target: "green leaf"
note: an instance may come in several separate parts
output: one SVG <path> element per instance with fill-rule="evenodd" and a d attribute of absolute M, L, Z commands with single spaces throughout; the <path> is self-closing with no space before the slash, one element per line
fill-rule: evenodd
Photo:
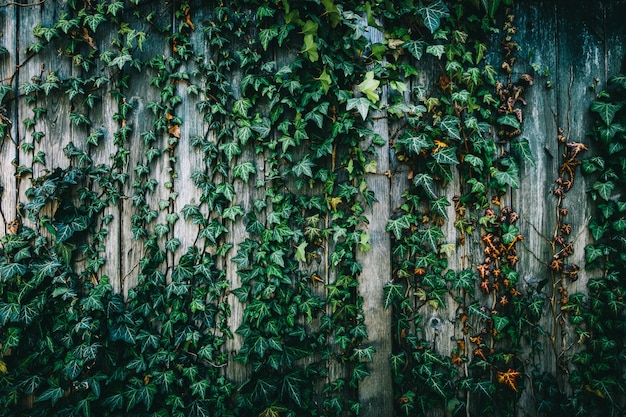
<path fill-rule="evenodd" d="M 269 44 L 272 40 L 278 36 L 278 28 L 274 26 L 273 27 L 265 29 L 261 29 L 259 33 L 259 39 L 262 46 L 265 51 L 267 51 Z"/>
<path fill-rule="evenodd" d="M 433 157 L 436 162 L 440 164 L 449 165 L 455 165 L 459 163 L 456 155 L 457 147 L 442 147 L 437 152 L 433 153 Z"/>
<path fill-rule="evenodd" d="M 439 198 L 431 201 L 431 209 L 434 213 L 438 213 L 441 216 L 446 219 L 448 218 L 447 209 L 451 204 L 445 196 L 443 196 Z"/>
<path fill-rule="evenodd" d="M 380 84 L 380 81 L 374 78 L 374 71 L 369 71 L 365 73 L 365 78 L 358 86 L 359 90 L 364 93 L 371 102 L 375 103 L 379 101 L 379 97 L 376 90 Z"/>
<path fill-rule="evenodd" d="M 604 256 L 603 250 L 600 247 L 596 246 L 590 244 L 590 245 L 585 246 L 585 259 L 587 263 L 591 263 L 597 259 L 598 259 Z"/>
<path fill-rule="evenodd" d="M 285 395 L 285 394 L 295 402 L 297 406 L 302 407 L 303 403 L 301 389 L 302 386 L 309 385 L 307 380 L 305 385 L 305 379 L 300 378 L 296 372 L 285 375 L 283 380 L 281 392 Z"/>
<path fill-rule="evenodd" d="M 311 62 L 315 62 L 318 61 L 319 57 L 318 49 L 318 45 L 315 41 L 313 35 L 308 34 L 304 36 L 304 46 L 301 52 L 306 54 Z"/>
<path fill-rule="evenodd" d="M 442 45 L 430 45 L 426 47 L 426 53 L 427 53 L 438 58 L 439 60 L 444 55 L 445 51 L 444 46 Z"/>
<path fill-rule="evenodd" d="M 222 215 L 223 218 L 225 218 L 229 219 L 234 222 L 236 221 L 237 216 L 243 216 L 245 213 L 243 209 L 240 205 L 234 205 L 225 209 Z"/>
<path fill-rule="evenodd" d="M 3 262 L 0 268 L 0 277 L 4 283 L 12 279 L 16 276 L 23 276 L 26 272 L 27 268 L 26 265 L 19 263 L 11 263 L 13 262 L 5 263 Z"/>
<path fill-rule="evenodd" d="M 411 40 L 407 41 L 402 44 L 402 48 L 408 51 L 412 56 L 418 60 L 420 60 L 423 55 L 424 49 L 427 45 L 425 41 L 421 39 L 416 40 Z"/>
<path fill-rule="evenodd" d="M 474 155 L 470 154 L 466 154 L 464 157 L 464 161 L 468 162 L 469 164 L 479 172 L 482 172 L 484 167 L 484 161 L 480 158 Z"/>
<path fill-rule="evenodd" d="M 397 143 L 410 152 L 414 154 L 419 155 L 422 150 L 427 150 L 433 148 L 434 144 L 429 136 L 425 133 L 421 133 L 416 136 L 412 136 L 403 138 L 397 141 Z"/>
<path fill-rule="evenodd" d="M 441 0 L 437 0 L 425 6 L 420 0 L 419 6 L 417 11 L 419 15 L 423 18 L 424 24 L 430 31 L 432 34 L 439 28 L 441 19 L 449 16 L 449 11 L 445 3 Z"/>
<path fill-rule="evenodd" d="M 414 185 L 422 187 L 429 197 L 433 199 L 437 197 L 434 186 L 434 180 L 430 174 L 424 173 L 415 174 L 413 180 Z"/>
<path fill-rule="evenodd" d="M 454 281 L 453 286 L 454 290 L 464 289 L 470 291 L 474 288 L 474 284 L 478 279 L 477 274 L 471 269 L 465 269 L 460 271 Z"/>
<path fill-rule="evenodd" d="M 611 125 L 612 122 L 616 113 L 621 109 L 622 105 L 621 103 L 616 104 L 600 101 L 594 101 L 591 107 L 591 111 L 598 113 L 600 117 L 606 125 Z"/>
<path fill-rule="evenodd" d="M 404 288 L 402 285 L 391 282 L 388 282 L 384 287 L 384 308 L 386 309 L 392 306 L 395 300 L 400 300 L 404 298 Z"/>
<path fill-rule="evenodd" d="M 236 156 L 241 154 L 241 150 L 238 142 L 225 142 L 227 143 L 220 144 L 219 149 L 223 152 L 224 152 L 228 160 L 230 161 Z"/>
<path fill-rule="evenodd" d="M 367 98 L 363 97 L 353 98 L 347 100 L 346 106 L 346 110 L 357 109 L 363 120 L 366 120 L 369 110 L 371 103 Z"/>
<path fill-rule="evenodd" d="M 328 74 L 326 66 L 324 66 L 324 68 L 322 72 L 319 77 L 315 78 L 316 80 L 320 81 L 321 87 L 324 92 L 327 93 L 330 88 L 332 81 L 330 75 Z M 318 124 L 319 128 L 320 127 L 322 126 Z"/>
<path fill-rule="evenodd" d="M 521 125 L 516 116 L 512 114 L 506 114 L 502 116 L 501 116 L 496 120 L 499 124 L 511 127 L 515 129 L 520 129 Z"/>
<path fill-rule="evenodd" d="M 494 329 L 498 332 L 500 332 L 509 324 L 510 320 L 505 316 L 503 316 L 493 315 L 492 317 L 494 324 Z"/>
<path fill-rule="evenodd" d="M 519 156 L 521 157 L 523 161 L 529 163 L 533 167 L 535 167 L 535 160 L 530 149 L 529 142 L 526 138 L 519 139 L 517 138 L 511 141 L 512 150 Z"/>
<path fill-rule="evenodd" d="M 445 236 L 439 227 L 435 226 L 430 227 L 422 230 L 421 237 L 421 241 L 425 244 L 429 246 L 433 251 L 437 252 L 437 248 L 439 241 L 445 237 Z"/>
<path fill-rule="evenodd" d="M 408 216 L 404 215 L 396 219 L 389 219 L 386 229 L 387 232 L 391 231 L 394 235 L 398 241 L 402 236 L 402 230 L 408 230 L 410 227 Z"/>
<path fill-rule="evenodd" d="M 506 171 L 501 171 L 495 167 L 491 167 L 491 175 L 500 185 L 505 186 L 509 186 L 515 189 L 519 188 L 519 169 L 516 164 L 511 164 Z"/>
<path fill-rule="evenodd" d="M 604 182 L 598 181 L 597 181 L 593 184 L 592 188 L 597 191 L 599 196 L 603 199 L 607 201 L 610 200 L 612 191 L 615 187 L 615 184 L 611 181 Z"/>
<path fill-rule="evenodd" d="M 298 177 L 305 176 L 312 178 L 313 174 L 312 169 L 315 165 L 311 160 L 309 155 L 305 155 L 303 158 L 296 162 L 292 168 L 292 172 Z"/>
<path fill-rule="evenodd" d="M 308 244 L 306 241 L 305 241 L 298 245 L 298 246 L 295 253 L 295 257 L 297 261 L 302 262 L 306 262 L 306 248 Z"/>
<path fill-rule="evenodd" d="M 53 407 L 57 401 L 64 396 L 65 390 L 57 386 L 53 387 L 49 388 L 45 391 L 36 397 L 35 402 L 41 402 L 50 400 Z"/>
<path fill-rule="evenodd" d="M 256 168 L 252 162 L 245 162 L 235 166 L 233 169 L 233 174 L 234 178 L 241 178 L 243 182 L 247 183 L 251 174 L 256 174 Z"/>
<path fill-rule="evenodd" d="M 460 124 L 460 120 L 458 117 L 450 115 L 446 115 L 440 123 L 441 130 L 452 139 L 461 141 L 461 138 L 459 128 Z"/>

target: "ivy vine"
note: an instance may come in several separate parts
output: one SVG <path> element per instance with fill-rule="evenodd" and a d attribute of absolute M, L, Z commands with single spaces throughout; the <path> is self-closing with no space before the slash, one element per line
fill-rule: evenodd
<path fill-rule="evenodd" d="M 2 415 L 315 416 L 355 416 L 364 413 L 358 386 L 370 375 L 375 348 L 368 337 L 359 278 L 364 271 L 358 257 L 371 248 L 367 221 L 381 196 L 368 187 L 368 175 L 405 176 L 407 187 L 385 226 L 392 239 L 393 276 L 381 278 L 385 306 L 392 314 L 390 366 L 396 415 L 484 415 L 513 415 L 525 390 L 534 390 L 538 414 L 558 410 L 583 416 L 597 409 L 614 416 L 622 412 L 623 302 L 620 278 L 624 224 L 619 181 L 622 177 L 624 76 L 613 77 L 610 90 L 598 93 L 591 109 L 597 118 L 594 136 L 602 150 L 589 159 L 579 159 L 588 146 L 558 137 L 565 151 L 554 190 L 558 215 L 548 272 L 550 281 L 529 290 L 519 285 L 520 215 L 507 202 L 511 190 L 520 187 L 520 168 L 535 163 L 522 129 L 525 92 L 534 82 L 520 67 L 512 0 L 423 1 L 219 1 L 209 6 L 185 0 L 171 2 L 70 0 L 62 5 L 43 4 L 36 7 L 57 9 L 32 29 L 33 42 L 18 53 L 21 65 L 0 84 L 0 135 L 4 146 L 18 146 L 13 164 L 18 207 L 0 207 L 5 229 L 0 241 L 0 407 Z M 563 196 L 571 189 L 578 166 L 595 181 L 589 191 L 599 210 L 589 226 L 596 243 L 585 248 L 587 268 L 602 271 L 602 276 L 589 281 L 589 294 L 567 294 L 563 282 L 576 279 L 580 267 L 567 261 L 573 249 Z M 523 353 L 534 340 L 548 299 L 555 327 L 573 323 L 585 348 L 572 357 L 571 395 L 556 383 L 556 377 L 531 367 Z M 432 312 L 454 311 L 453 350 L 443 353 L 426 333 L 441 326 Z M 483 254 L 459 268 L 453 261 L 456 249 L 478 244 Z M 125 241 L 128 233 L 136 244 L 117 265 L 108 257 L 110 246 Z M 72 142 L 53 136 L 52 117 L 66 117 Z M 392 149 L 392 170 L 381 173 L 375 157 L 386 144 Z M 53 54 L 58 67 L 43 66 L 32 78 L 22 76 L 30 62 L 48 62 Z M 376 133 L 379 117 L 387 118 L 389 133 Z M 62 158 L 52 156 L 52 143 L 62 143 Z M 454 226 L 456 238 L 447 235 L 444 225 Z M 3 46 L 0 60 L 13 53 Z M 51 114 L 55 102 L 63 114 Z M 241 304 L 241 318 L 232 313 Z"/>

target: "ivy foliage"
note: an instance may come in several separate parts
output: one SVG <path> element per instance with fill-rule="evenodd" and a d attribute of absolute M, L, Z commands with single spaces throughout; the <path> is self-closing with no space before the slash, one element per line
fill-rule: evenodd
<path fill-rule="evenodd" d="M 538 390 L 537 412 L 601 409 L 616 415 L 624 382 L 616 370 L 622 356 L 620 265 L 621 211 L 618 194 L 624 167 L 620 159 L 598 156 L 582 162 L 583 170 L 598 177 L 590 192 L 602 214 L 589 225 L 597 243 L 586 248 L 588 265 L 606 271 L 602 279 L 590 281 L 590 297 L 564 295 L 560 304 L 579 328 L 587 349 L 573 359 L 578 368 L 570 380 L 575 396 L 564 395 L 554 376 L 531 369 L 522 353 L 535 334 L 546 303 L 542 288 L 522 289 L 519 282 L 520 215 L 505 203 L 511 190 L 520 187 L 520 170 L 535 163 L 528 140 L 522 136 L 524 94 L 534 81 L 516 67 L 515 23 L 510 0 L 424 1 L 220 1 L 213 4 L 183 0 L 170 2 L 70 0 L 62 5 L 39 5 L 57 10 L 32 28 L 33 42 L 20 52 L 21 63 L 38 62 L 44 70 L 20 79 L 18 88 L 4 81 L 0 87 L 0 136 L 7 145 L 21 132 L 13 169 L 20 200 L 16 208 L 0 208 L 7 227 L 0 240 L 0 407 L 2 415 L 81 416 L 349 416 L 363 414 L 358 387 L 369 376 L 376 351 L 365 324 L 359 257 L 371 248 L 368 223 L 380 196 L 368 187 L 370 176 L 409 174 L 401 202 L 385 225 L 392 241 L 393 275 L 380 278 L 384 307 L 391 312 L 393 398 L 397 415 L 471 415 L 512 415 L 525 390 Z M 610 156 L 622 153 L 623 77 L 614 78 L 615 89 L 599 95 L 591 110 L 599 117 L 595 134 Z M 560 239 L 553 242 L 557 263 L 550 265 L 553 293 L 564 276 L 574 278 L 578 267 L 566 262 L 568 227 L 558 194 Z M 456 338 L 451 352 L 440 352 L 431 336 L 443 325 L 431 313 L 455 311 Z M 582 147 L 564 143 L 568 160 L 560 167 L 560 193 L 569 192 Z M 459 270 L 452 269 L 456 249 L 471 242 L 479 244 L 486 257 Z M 390 171 L 380 172 L 377 156 L 391 149 Z M 60 138 L 52 126 L 62 117 L 71 133 Z M 110 256 L 118 245 L 129 245 L 123 260 Z M 443 226 L 453 224 L 458 239 L 450 242 Z M 9 108 L 22 111 L 22 120 L 11 120 Z M 459 194 L 450 198 L 449 184 L 459 184 Z M 385 117 L 389 132 L 375 130 Z M 0 48 L 0 60 L 12 53 Z"/>

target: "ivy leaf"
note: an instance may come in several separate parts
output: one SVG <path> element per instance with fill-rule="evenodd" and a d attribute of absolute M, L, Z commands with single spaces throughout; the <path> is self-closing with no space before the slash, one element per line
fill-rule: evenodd
<path fill-rule="evenodd" d="M 465 269 L 460 271 L 457 276 L 453 284 L 453 288 L 456 290 L 463 289 L 470 291 L 474 288 L 474 283 L 479 279 L 475 272 L 471 269 Z"/>
<path fill-rule="evenodd" d="M 379 101 L 379 97 L 376 90 L 380 84 L 380 81 L 374 78 L 374 71 L 369 71 L 365 73 L 365 78 L 358 86 L 359 90 L 364 93 L 371 102 L 375 103 Z"/>
<path fill-rule="evenodd" d="M 621 103 L 616 104 L 599 101 L 594 101 L 591 107 L 591 111 L 598 113 L 600 117 L 606 125 L 611 125 L 611 124 L 616 113 L 621 109 L 622 105 Z"/>
<path fill-rule="evenodd" d="M 482 172 L 484 167 L 484 161 L 480 158 L 474 155 L 470 154 L 466 154 L 463 159 L 479 172 Z"/>
<path fill-rule="evenodd" d="M 437 246 L 440 240 L 444 238 L 445 236 L 439 227 L 435 226 L 430 226 L 432 227 L 427 228 L 422 231 L 421 240 L 423 243 L 428 245 L 433 251 L 437 252 Z"/>
<path fill-rule="evenodd" d="M 522 160 L 528 163 L 533 167 L 535 167 L 535 160 L 530 149 L 529 142 L 526 138 L 519 139 L 515 138 L 511 143 L 512 150 L 518 155 L 521 156 Z"/>
<path fill-rule="evenodd" d="M 306 262 L 306 248 L 308 244 L 306 241 L 298 245 L 296 250 L 295 253 L 295 257 L 297 261 L 302 262 Z"/>
<path fill-rule="evenodd" d="M 604 182 L 598 181 L 597 181 L 593 184 L 592 188 L 597 191 L 599 196 L 603 199 L 607 201 L 610 200 L 611 194 L 615 186 L 615 184 L 611 181 Z"/>
<path fill-rule="evenodd" d="M 224 152 L 226 156 L 229 161 L 233 159 L 237 155 L 241 154 L 241 150 L 239 145 L 238 142 L 225 142 L 227 143 L 220 144 L 219 149 L 223 152 Z"/>
<path fill-rule="evenodd" d="M 303 158 L 293 165 L 292 171 L 297 177 L 306 176 L 312 178 L 313 174 L 312 169 L 315 165 L 310 159 L 309 155 L 305 155 Z"/>
<path fill-rule="evenodd" d="M 282 390 L 283 395 L 287 394 L 287 396 L 293 400 L 299 407 L 303 406 L 302 396 L 301 394 L 300 387 L 306 382 L 296 374 L 298 373 L 293 372 L 293 373 L 288 374 L 284 377 L 282 385 Z"/>
<path fill-rule="evenodd" d="M 12 279 L 16 276 L 23 276 L 26 272 L 27 268 L 26 265 L 19 263 L 4 263 L 4 261 L 0 267 L 0 276 L 4 282 L 6 282 Z"/>
<path fill-rule="evenodd" d="M 234 205 L 224 209 L 222 216 L 224 218 L 230 219 L 231 221 L 235 222 L 237 216 L 243 216 L 245 213 L 243 209 L 240 205 Z"/>
<path fill-rule="evenodd" d="M 447 206 L 448 208 L 451 204 L 444 195 L 441 197 L 435 200 L 431 201 L 431 208 L 433 212 L 437 213 L 441 216 L 446 219 L 448 218 L 447 211 Z"/>
<path fill-rule="evenodd" d="M 450 165 L 458 164 L 459 162 L 457 158 L 456 153 L 457 147 L 442 147 L 437 152 L 433 152 L 433 157 L 437 163 L 441 164 Z"/>
<path fill-rule="evenodd" d="M 50 400 L 52 405 L 53 407 L 57 401 L 64 396 L 65 390 L 57 386 L 53 386 L 37 396 L 35 402 L 41 402 Z"/>
<path fill-rule="evenodd" d="M 496 119 L 499 124 L 511 127 L 515 129 L 520 129 L 521 125 L 516 116 L 512 114 L 506 114 Z"/>
<path fill-rule="evenodd" d="M 440 59 L 445 52 L 444 46 L 442 45 L 430 45 L 426 47 L 426 53 L 427 53 Z"/>
<path fill-rule="evenodd" d="M 459 128 L 460 124 L 460 120 L 458 117 L 450 115 L 446 115 L 440 123 L 441 130 L 446 134 L 452 139 L 459 140 L 460 142 L 461 138 Z"/>
<path fill-rule="evenodd" d="M 519 188 L 519 169 L 516 164 L 511 164 L 506 171 L 501 171 L 495 167 L 491 167 L 491 175 L 500 185 L 505 186 L 509 186 L 515 189 Z"/>
<path fill-rule="evenodd" d="M 241 178 L 243 182 L 248 183 L 250 174 L 256 174 L 256 168 L 252 162 L 245 162 L 235 166 L 233 169 L 233 174 L 234 178 Z"/>
<path fill-rule="evenodd" d="M 421 133 L 416 136 L 407 137 L 403 138 L 398 141 L 401 146 L 414 154 L 419 155 L 423 150 L 427 150 L 433 148 L 434 144 L 430 138 L 426 133 Z"/>
<path fill-rule="evenodd" d="M 397 240 L 401 239 L 402 231 L 410 228 L 410 224 L 409 221 L 408 216 L 404 215 L 396 219 L 389 219 L 386 229 L 387 232 L 391 231 L 394 235 Z"/>
<path fill-rule="evenodd" d="M 449 16 L 449 11 L 445 3 L 441 0 L 437 0 L 425 6 L 420 0 L 419 6 L 417 11 L 419 15 L 423 18 L 424 24 L 430 31 L 432 34 L 439 28 L 441 19 Z"/>
<path fill-rule="evenodd" d="M 404 295 L 404 288 L 402 285 L 391 282 L 388 282 L 384 287 L 384 308 L 386 309 L 392 306 L 395 300 L 399 300 L 403 299 Z"/>
<path fill-rule="evenodd" d="M 278 36 L 278 28 L 273 26 L 273 27 L 265 29 L 261 29 L 259 33 L 259 39 L 264 51 L 267 51 L 269 44 L 272 40 Z"/>
<path fill-rule="evenodd" d="M 347 100 L 346 109 L 347 110 L 357 109 L 361 116 L 363 120 L 366 120 L 369 110 L 371 103 L 368 99 L 363 97 L 353 98 Z"/>
<path fill-rule="evenodd" d="M 494 324 L 494 329 L 498 332 L 500 332 L 509 324 L 510 320 L 505 316 L 503 316 L 493 315 L 492 317 Z"/>
<path fill-rule="evenodd" d="M 315 80 L 319 81 L 322 89 L 326 94 L 330 88 L 332 81 L 330 75 L 326 70 L 326 66 L 324 66 L 324 68 L 322 72 L 319 77 L 315 78 Z M 318 124 L 320 127 L 322 126 Z"/>
<path fill-rule="evenodd" d="M 416 40 L 410 40 L 403 43 L 402 47 L 409 52 L 412 56 L 418 60 L 420 60 L 423 54 L 425 46 L 427 45 L 425 41 L 421 39 Z"/>
<path fill-rule="evenodd" d="M 304 35 L 304 49 L 300 52 L 306 53 L 308 57 L 311 62 L 315 62 L 319 59 L 318 46 L 314 39 L 313 35 Z"/>
<path fill-rule="evenodd" d="M 597 259 L 602 257 L 604 255 L 603 251 L 600 247 L 596 246 L 590 244 L 590 245 L 585 246 L 585 259 L 587 263 L 591 263 Z"/>
<path fill-rule="evenodd" d="M 434 184 L 434 180 L 430 174 L 424 173 L 419 173 L 414 176 L 413 181 L 414 185 L 422 187 L 426 192 L 430 198 L 436 198 L 437 196 L 435 192 Z"/>

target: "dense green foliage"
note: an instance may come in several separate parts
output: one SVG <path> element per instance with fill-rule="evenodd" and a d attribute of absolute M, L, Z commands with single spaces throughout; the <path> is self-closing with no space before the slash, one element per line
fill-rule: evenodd
<path fill-rule="evenodd" d="M 619 179 L 624 178 L 624 77 L 613 78 L 613 89 L 599 94 L 591 109 L 599 117 L 594 135 L 606 153 L 582 161 L 583 172 L 598 177 L 591 190 L 599 212 L 589 226 L 596 243 L 586 248 L 588 266 L 605 272 L 589 282 L 589 295 L 564 293 L 564 280 L 575 279 L 580 267 L 567 262 L 572 250 L 563 196 L 571 189 L 584 145 L 560 138 L 564 152 L 555 189 L 559 231 L 551 242 L 554 257 L 546 266 L 548 280 L 528 289 L 519 286 L 519 215 L 504 196 L 520 185 L 520 167 L 534 164 L 528 140 L 522 137 L 524 93 L 534 82 L 517 61 L 516 25 L 509 0 L 421 1 L 222 1 L 206 6 L 202 2 L 90 1 L 71 0 L 59 7 L 58 17 L 33 28 L 34 41 L 24 52 L 24 62 L 50 51 L 59 55 L 59 68 L 49 68 L 15 88 L 7 82 L 0 85 L 0 135 L 8 140 L 14 122 L 25 132 L 14 167 L 17 184 L 27 191 L 0 247 L 0 416 L 349 416 L 361 413 L 357 387 L 369 374 L 374 351 L 365 326 L 358 257 L 370 249 L 367 214 L 379 197 L 367 185 L 368 174 L 395 176 L 379 171 L 374 158 L 386 145 L 409 174 L 403 201 L 386 224 L 392 240 L 393 276 L 379 278 L 386 294 L 381 303 L 392 312 L 393 351 L 390 357 L 396 415 L 515 415 L 523 392 L 533 391 L 537 414 L 620 415 L 624 383 L 620 362 L 624 356 L 623 215 Z M 559 349 L 538 344 L 538 334 L 559 329 L 566 317 L 577 326 L 584 348 L 571 359 L 576 368 L 569 378 L 571 392 L 556 381 L 561 378 L 531 366 L 534 349 Z M 126 228 L 143 249 L 132 272 L 139 280 L 126 296 L 112 289 L 114 265 L 107 264 L 106 247 L 116 240 L 110 233 L 120 203 L 133 214 Z M 66 100 L 73 137 L 83 139 L 63 146 L 65 161 L 51 160 L 39 147 L 46 138 L 49 100 Z M 458 333 L 453 352 L 442 353 L 424 335 L 427 327 L 438 328 L 427 313 L 442 310 L 455 311 Z M 468 240 L 481 242 L 484 258 L 458 271 L 449 268 L 451 255 Z M 190 181 L 196 190 L 195 204 L 180 204 L 180 181 Z M 183 144 L 199 160 L 188 179 L 177 172 L 190 156 L 180 150 Z M 373 129 L 379 117 L 388 118 L 389 144 Z M 242 324 L 233 329 L 231 311 L 234 302 L 244 305 Z M 11 121 L 5 109 L 19 104 L 32 113 Z M 540 329 L 537 322 L 547 310 L 554 317 L 555 329 Z M 246 369 L 246 381 L 231 381 L 228 370 L 236 365 Z M 109 133 L 93 122 L 105 113 L 117 128 Z M 184 222 L 194 244 L 185 244 L 175 230 Z M 453 222 L 458 239 L 449 243 L 442 227 Z M 147 93 L 144 105 L 129 93 L 139 87 Z M 243 343 L 238 353 L 227 350 L 234 337 Z M 459 195 L 450 200 L 449 184 L 458 184 Z M 238 226 L 245 238 L 234 242 L 232 235 Z"/>

